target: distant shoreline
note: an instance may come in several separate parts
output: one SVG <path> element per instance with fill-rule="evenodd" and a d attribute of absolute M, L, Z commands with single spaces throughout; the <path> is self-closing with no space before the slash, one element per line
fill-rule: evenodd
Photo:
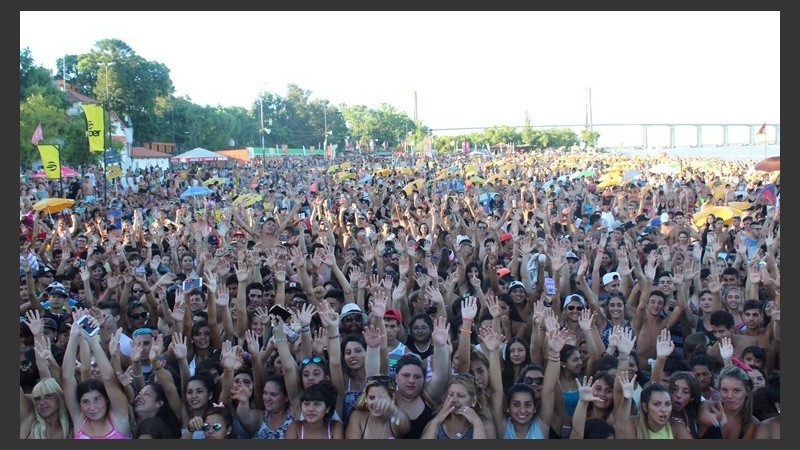
<path fill-rule="evenodd" d="M 638 155 L 643 156 L 657 156 L 665 153 L 669 156 L 686 158 L 695 157 L 717 158 L 728 159 L 747 159 L 760 160 L 766 157 L 775 156 L 780 156 L 780 145 L 773 145 L 766 145 L 766 153 L 764 145 L 736 145 L 722 146 L 712 145 L 697 147 L 653 148 L 644 149 L 640 148 L 606 148 L 602 151 L 613 154 L 621 154 L 634 156 Z"/>

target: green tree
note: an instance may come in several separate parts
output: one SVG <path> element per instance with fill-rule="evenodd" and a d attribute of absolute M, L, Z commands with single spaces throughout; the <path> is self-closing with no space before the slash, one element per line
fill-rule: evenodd
<path fill-rule="evenodd" d="M 595 131 L 587 129 L 581 130 L 581 137 L 580 139 L 583 144 L 583 148 L 590 147 L 596 147 L 599 139 L 600 134 Z"/>

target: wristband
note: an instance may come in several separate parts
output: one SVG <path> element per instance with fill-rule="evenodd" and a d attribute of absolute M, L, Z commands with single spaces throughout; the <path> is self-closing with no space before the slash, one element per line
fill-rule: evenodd
<path fill-rule="evenodd" d="M 273 338 L 276 343 L 283 342 L 288 342 L 288 338 L 286 337 L 277 337 L 277 336 Z"/>
<path fill-rule="evenodd" d="M 306 325 L 301 328 L 301 332 L 310 332 L 310 325 Z"/>
<path fill-rule="evenodd" d="M 340 337 L 340 336 L 338 333 L 337 335 L 329 336 L 328 339 L 330 340 L 339 339 Z"/>
<path fill-rule="evenodd" d="M 460 332 L 470 334 L 472 334 L 472 331 L 470 329 L 460 328 Z"/>
<path fill-rule="evenodd" d="M 468 318 L 462 318 L 462 321 L 465 322 L 473 323 L 474 321 L 474 319 Z"/>

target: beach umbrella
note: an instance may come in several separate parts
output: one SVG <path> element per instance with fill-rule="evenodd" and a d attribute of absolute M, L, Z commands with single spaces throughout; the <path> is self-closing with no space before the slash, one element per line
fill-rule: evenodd
<path fill-rule="evenodd" d="M 374 174 L 378 176 L 387 176 L 391 173 L 391 169 L 387 168 L 380 168 L 375 170 Z"/>
<path fill-rule="evenodd" d="M 38 201 L 32 205 L 32 209 L 39 212 L 44 212 L 48 214 L 52 214 L 61 211 L 74 205 L 76 201 L 72 199 L 60 198 L 49 198 Z"/>
<path fill-rule="evenodd" d="M 717 218 L 722 218 L 725 224 L 730 224 L 733 217 L 741 217 L 742 211 L 735 208 L 723 206 L 710 206 L 700 210 L 698 213 L 693 214 L 692 219 L 693 222 L 698 228 L 705 224 L 708 216 L 713 214 Z"/>
<path fill-rule="evenodd" d="M 225 178 L 221 178 L 221 177 L 216 176 L 204 181 L 203 184 L 205 186 L 209 186 L 215 183 L 223 184 L 227 181 Z"/>
<path fill-rule="evenodd" d="M 497 195 L 499 195 L 495 192 L 488 192 L 481 194 L 479 197 L 479 204 L 485 204 L 492 198 Z"/>
<path fill-rule="evenodd" d="M 742 201 L 740 202 L 728 202 L 728 206 L 737 209 L 741 211 L 747 210 L 751 207 L 751 203 L 746 201 Z M 742 194 L 746 194 L 746 190 L 745 192 Z"/>
<path fill-rule="evenodd" d="M 61 177 L 75 177 L 79 176 L 79 172 L 71 168 L 61 165 Z M 36 178 L 43 178 L 47 176 L 44 170 L 39 170 L 32 173 L 29 177 Z"/>
<path fill-rule="evenodd" d="M 356 179 L 357 177 L 355 173 L 349 172 L 342 172 L 337 175 L 337 177 L 340 182 L 349 179 Z"/>
<path fill-rule="evenodd" d="M 474 176 L 468 179 L 475 185 L 479 186 L 483 186 L 486 182 L 486 180 L 482 178 L 477 176 Z"/>
<path fill-rule="evenodd" d="M 250 206 L 262 200 L 262 195 L 254 193 L 245 193 L 238 196 L 232 203 L 232 205 L 239 206 L 246 206 L 244 207 Z"/>
<path fill-rule="evenodd" d="M 358 184 L 368 183 L 372 181 L 373 179 L 373 177 L 369 175 L 365 175 L 365 176 L 357 181 Z"/>
<path fill-rule="evenodd" d="M 570 179 L 573 180 L 584 177 L 594 176 L 596 172 L 593 170 L 585 170 L 583 171 L 577 172 L 570 175 Z"/>
<path fill-rule="evenodd" d="M 406 194 L 410 196 L 412 192 L 412 190 L 416 189 L 418 190 L 422 189 L 424 183 L 424 179 L 418 179 L 408 183 L 403 189 L 406 193 Z"/>
<path fill-rule="evenodd" d="M 339 166 L 335 164 L 328 167 L 327 172 L 329 174 L 331 174 L 335 172 L 339 169 Z"/>
<path fill-rule="evenodd" d="M 661 174 L 668 174 L 672 175 L 676 174 L 680 172 L 680 168 L 674 163 L 661 163 L 653 166 L 648 170 L 652 173 Z"/>
<path fill-rule="evenodd" d="M 641 175 L 641 171 L 637 170 L 628 170 L 623 173 L 623 178 L 626 180 L 633 180 L 637 178 Z"/>
<path fill-rule="evenodd" d="M 187 199 L 188 197 L 199 196 L 205 196 L 213 193 L 213 191 L 207 187 L 203 186 L 192 186 L 179 195 L 181 199 Z"/>
<path fill-rule="evenodd" d="M 759 171 L 768 172 L 780 171 L 780 156 L 773 156 L 762 160 L 757 163 L 754 168 Z"/>

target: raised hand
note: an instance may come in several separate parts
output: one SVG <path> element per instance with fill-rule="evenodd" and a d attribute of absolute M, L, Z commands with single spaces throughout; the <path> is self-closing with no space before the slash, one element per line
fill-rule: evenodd
<path fill-rule="evenodd" d="M 362 332 L 365 339 L 366 344 L 371 348 L 376 348 L 380 346 L 385 340 L 385 336 L 381 335 L 380 330 L 372 324 L 367 327 L 366 326 Z"/>
<path fill-rule="evenodd" d="M 580 378 L 575 378 L 578 385 L 579 399 L 581 401 L 589 403 L 600 399 L 593 395 L 593 387 L 595 382 L 591 376 L 590 377 L 584 376 L 582 381 Z"/>
<path fill-rule="evenodd" d="M 591 309 L 585 308 L 580 313 L 579 326 L 582 331 L 586 332 L 590 331 L 592 324 L 594 320 L 595 314 Z"/>
<path fill-rule="evenodd" d="M 28 310 L 26 313 L 26 318 L 24 322 L 27 325 L 34 337 L 36 337 L 43 334 L 43 322 L 38 311 L 34 309 L 35 310 Z"/>
<path fill-rule="evenodd" d="M 313 354 L 320 355 L 324 352 L 326 344 L 327 335 L 327 331 L 325 327 L 321 327 L 316 330 L 313 341 L 312 346 L 312 350 Z"/>
<path fill-rule="evenodd" d="M 435 346 L 447 345 L 449 337 L 449 333 L 450 325 L 447 320 L 447 319 L 441 316 L 437 316 L 434 321 L 434 327 L 432 337 L 433 342 Z"/>
<path fill-rule="evenodd" d="M 170 348 L 175 357 L 179 360 L 186 359 L 188 354 L 187 339 L 182 333 L 178 332 L 173 334 L 173 338 L 170 344 Z"/>
<path fill-rule="evenodd" d="M 627 329 L 620 334 L 620 338 L 617 347 L 619 351 L 620 355 L 629 355 L 633 349 L 636 341 L 636 337 L 631 329 Z"/>
<path fill-rule="evenodd" d="M 631 399 L 633 395 L 635 385 L 636 373 L 627 370 L 623 370 L 618 373 L 617 377 L 620 381 L 623 397 L 627 399 Z"/>
<path fill-rule="evenodd" d="M 489 294 L 485 296 L 487 308 L 490 314 L 493 319 L 498 317 L 503 313 L 499 305 L 497 298 L 494 294 Z M 536 307 L 534 304 L 534 311 Z M 463 315 L 463 309 L 462 311 L 462 317 Z"/>
<path fill-rule="evenodd" d="M 734 352 L 734 348 L 731 341 L 731 338 L 727 337 L 722 337 L 719 344 L 720 346 L 720 355 L 723 360 L 726 361 L 730 360 L 733 356 Z M 773 314 L 774 316 L 774 309 Z"/>
<path fill-rule="evenodd" d="M 313 316 L 317 311 L 316 307 L 313 304 L 305 303 L 297 316 L 300 323 L 302 327 L 310 326 Z"/>
<path fill-rule="evenodd" d="M 477 298 L 474 296 L 469 296 L 462 301 L 462 305 L 461 310 L 462 321 L 467 321 L 472 322 L 477 314 L 478 310 L 477 303 Z"/>
<path fill-rule="evenodd" d="M 385 314 L 387 307 L 387 295 L 385 291 L 381 290 L 377 290 L 371 298 L 369 303 L 370 309 L 375 317 L 379 319 L 383 318 Z"/>
<path fill-rule="evenodd" d="M 554 353 L 560 353 L 561 349 L 566 345 L 569 337 L 568 334 L 568 330 L 564 329 L 560 329 L 556 328 L 547 330 L 548 341 L 547 339 L 549 352 Z"/>
<path fill-rule="evenodd" d="M 482 326 L 479 330 L 479 335 L 482 342 L 489 351 L 495 351 L 499 349 L 502 342 L 501 336 L 498 336 L 491 326 Z"/>
<path fill-rule="evenodd" d="M 661 330 L 659 337 L 657 337 L 656 350 L 657 357 L 666 357 L 673 353 L 675 347 L 674 343 L 671 338 L 671 332 L 665 328 Z"/>

